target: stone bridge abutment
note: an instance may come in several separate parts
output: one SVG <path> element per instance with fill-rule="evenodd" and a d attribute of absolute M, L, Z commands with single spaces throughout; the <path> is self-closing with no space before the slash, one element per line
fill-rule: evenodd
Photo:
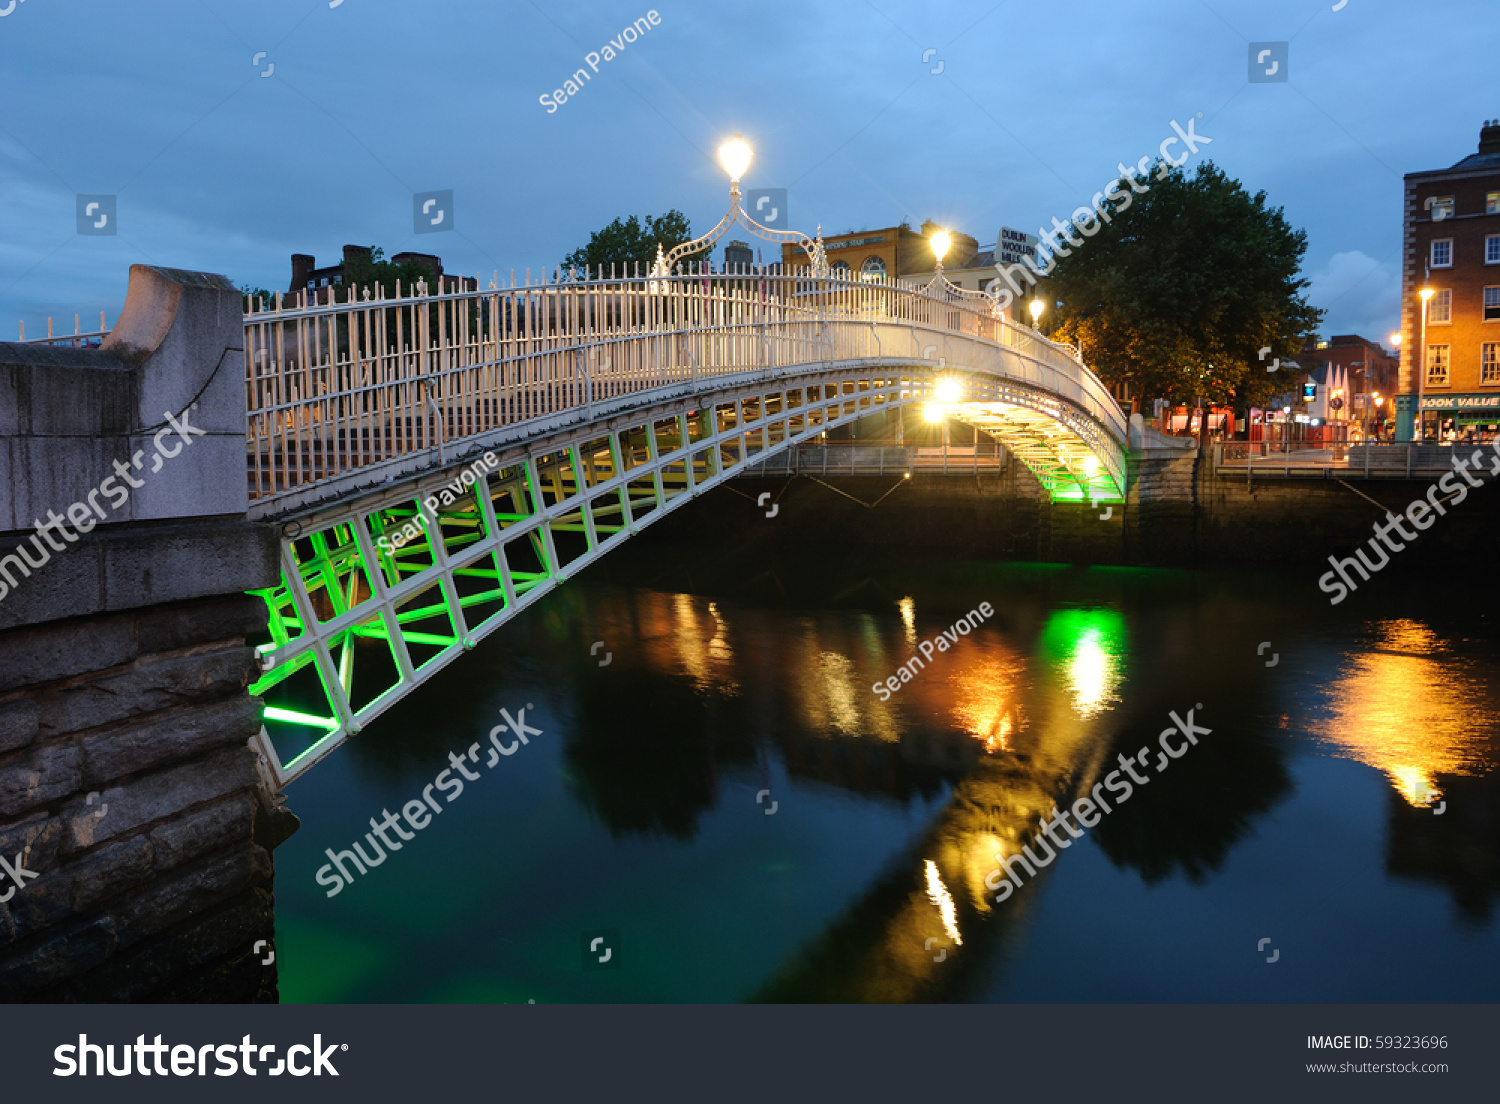
<path fill-rule="evenodd" d="M 295 828 L 295 817 L 276 805 L 248 741 L 260 730 L 260 703 L 246 692 L 258 664 L 246 638 L 264 630 L 265 602 L 246 593 L 278 581 L 278 540 L 273 527 L 246 521 L 241 294 L 224 278 L 135 265 L 123 318 L 100 349 L 0 344 L 0 713 L 0 854 L 11 867 L 0 881 L 0 991 L 8 1001 L 274 1001 L 277 975 L 259 941 L 274 941 L 271 850 Z"/>

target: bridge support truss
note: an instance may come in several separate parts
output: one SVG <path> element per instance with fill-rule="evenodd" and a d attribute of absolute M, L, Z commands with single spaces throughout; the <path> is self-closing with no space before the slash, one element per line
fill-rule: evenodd
<path fill-rule="evenodd" d="M 1094 420 L 1070 404 L 1031 389 L 996 381 L 987 381 L 979 386 L 986 394 L 985 400 L 956 403 L 946 409 L 949 415 L 984 432 L 1001 443 L 1032 472 L 1053 501 L 1123 502 L 1126 488 L 1125 453 Z"/>
<path fill-rule="evenodd" d="M 261 648 L 263 675 L 250 689 L 267 700 L 261 746 L 279 785 L 294 780 L 400 698 L 573 574 L 649 524 L 752 462 L 878 410 L 926 399 L 931 373 L 881 369 L 824 377 L 824 381 L 716 393 L 712 398 L 684 399 L 548 438 L 544 454 L 514 448 L 482 460 L 289 523 L 284 529 L 281 586 L 260 593 L 270 609 L 271 644 Z"/>

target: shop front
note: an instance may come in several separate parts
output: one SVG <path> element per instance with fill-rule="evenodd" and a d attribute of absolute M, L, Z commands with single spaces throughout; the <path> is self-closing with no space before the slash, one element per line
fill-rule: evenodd
<path fill-rule="evenodd" d="M 1430 394 L 1424 396 L 1421 405 L 1424 439 L 1441 443 L 1464 442 L 1485 442 L 1494 440 L 1500 432 L 1500 393 L 1478 393 L 1474 394 Z"/>

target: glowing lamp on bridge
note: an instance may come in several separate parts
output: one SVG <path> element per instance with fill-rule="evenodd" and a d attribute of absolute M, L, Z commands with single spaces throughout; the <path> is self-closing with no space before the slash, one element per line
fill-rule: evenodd
<path fill-rule="evenodd" d="M 734 225 L 741 225 L 754 235 L 778 245 L 792 244 L 800 247 L 807 257 L 810 275 L 824 279 L 830 274 L 820 227 L 815 238 L 792 230 L 774 230 L 759 224 L 741 206 L 740 182 L 754 157 L 754 150 L 738 133 L 718 146 L 717 153 L 719 163 L 730 179 L 730 207 L 718 224 L 705 235 L 679 244 L 668 252 L 659 242 L 656 259 L 650 268 L 648 293 L 660 294 L 666 287 L 658 281 L 671 277 L 679 263 L 707 251 Z"/>
<path fill-rule="evenodd" d="M 1398 332 L 1390 335 L 1390 340 L 1392 347 L 1399 348 L 1401 341 L 1401 334 Z"/>
<path fill-rule="evenodd" d="M 937 381 L 935 393 L 937 401 L 941 403 L 953 403 L 960 399 L 962 391 L 962 386 L 958 380 L 950 377 L 946 377 Z"/>
<path fill-rule="evenodd" d="M 1038 322 L 1045 309 L 1045 303 L 1039 299 L 1032 299 L 1029 304 L 1029 308 L 1033 321 L 1034 326 Z"/>
<path fill-rule="evenodd" d="M 753 149 L 737 134 L 721 145 L 717 151 L 720 164 L 729 176 L 732 183 L 739 184 L 753 157 Z"/>
<path fill-rule="evenodd" d="M 936 262 L 937 271 L 941 271 L 943 259 L 949 250 L 952 241 L 951 236 L 946 230 L 941 230 L 931 236 L 930 243 Z"/>
<path fill-rule="evenodd" d="M 943 423 L 947 417 L 946 409 L 939 403 L 933 402 L 926 404 L 923 408 L 923 417 L 925 421 L 931 424 Z"/>

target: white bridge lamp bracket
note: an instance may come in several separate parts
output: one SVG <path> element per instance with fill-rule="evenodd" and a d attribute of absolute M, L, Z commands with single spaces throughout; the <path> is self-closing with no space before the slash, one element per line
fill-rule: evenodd
<path fill-rule="evenodd" d="M 718 151 L 719 162 L 730 178 L 730 208 L 712 231 L 698 238 L 679 245 L 669 252 L 665 252 L 660 244 L 650 274 L 654 280 L 669 277 L 674 267 L 682 258 L 712 246 L 734 225 L 739 224 L 755 236 L 774 244 L 796 244 L 808 255 L 811 275 L 826 278 L 830 273 L 819 225 L 816 237 L 812 238 L 798 231 L 780 231 L 763 226 L 755 221 L 741 206 L 740 181 L 753 156 L 753 150 L 738 134 L 721 146 Z"/>

